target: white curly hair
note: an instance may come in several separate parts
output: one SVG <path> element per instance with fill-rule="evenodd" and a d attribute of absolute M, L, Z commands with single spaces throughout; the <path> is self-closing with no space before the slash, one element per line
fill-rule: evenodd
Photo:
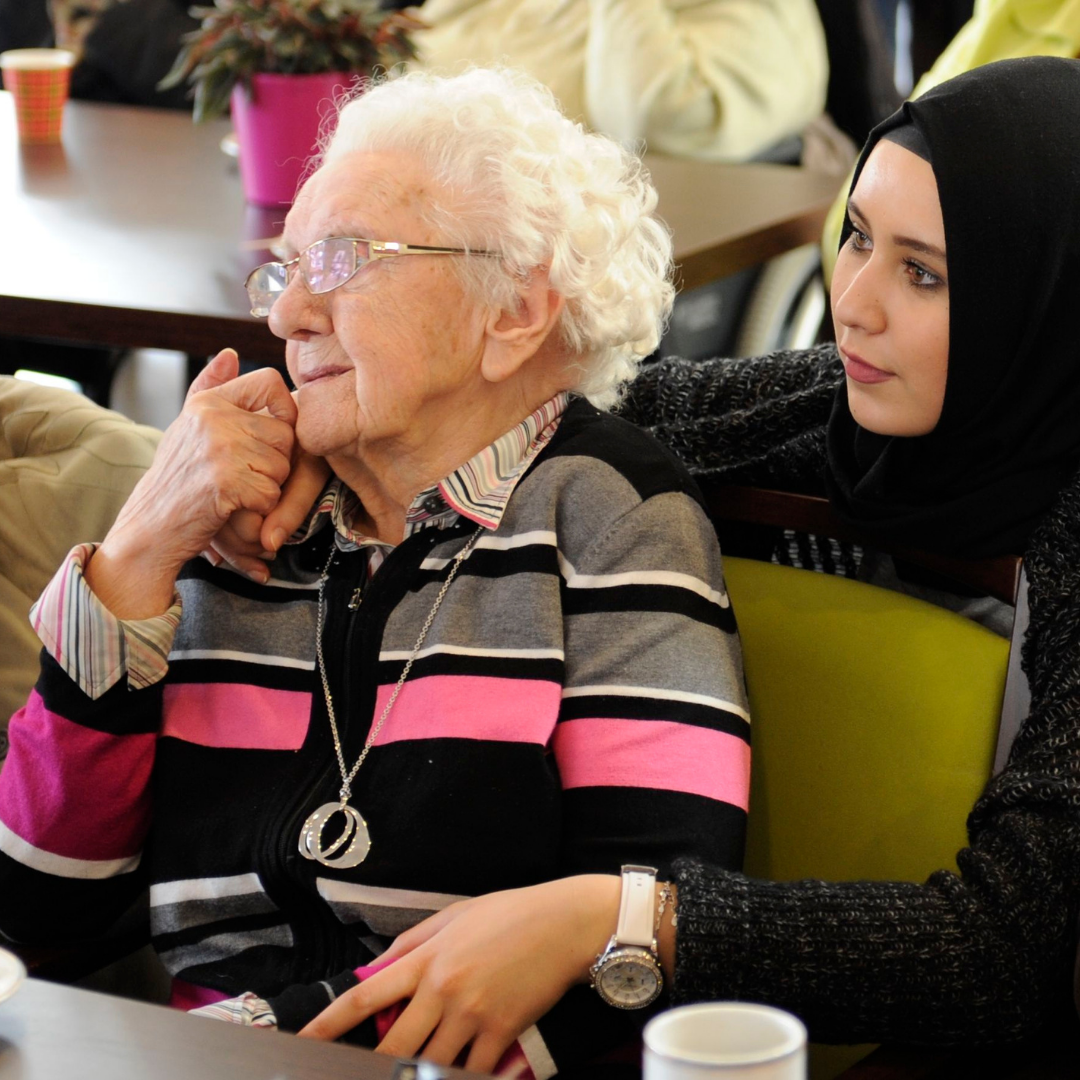
<path fill-rule="evenodd" d="M 671 236 L 655 213 L 657 195 L 640 160 L 607 137 L 588 132 L 562 115 L 551 92 L 527 75 L 505 68 L 472 68 L 459 75 L 444 77 L 417 71 L 380 80 L 344 102 L 321 159 L 326 163 L 356 151 L 399 151 L 418 159 L 446 194 L 448 206 L 433 198 L 426 215 L 448 245 L 501 253 L 502 259 L 468 258 L 453 261 L 479 303 L 510 308 L 517 306 L 516 286 L 537 268 L 547 267 L 551 287 L 566 299 L 558 330 L 581 371 L 575 388 L 601 409 L 617 404 L 623 386 L 635 376 L 640 360 L 656 349 L 673 301 Z"/>

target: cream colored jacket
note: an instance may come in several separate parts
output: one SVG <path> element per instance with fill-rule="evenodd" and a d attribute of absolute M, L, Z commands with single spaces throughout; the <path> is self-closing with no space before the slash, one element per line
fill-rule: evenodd
<path fill-rule="evenodd" d="M 80 395 L 0 376 L 0 760 L 7 745 L 3 737 L 11 713 L 22 707 L 38 675 L 41 643 L 29 625 L 28 611 L 72 546 L 81 542 L 102 539 L 134 486 L 150 463 L 162 433 L 100 407 Z"/>
<path fill-rule="evenodd" d="M 743 160 L 797 132 L 823 111 L 828 71 L 824 35 L 813 0 L 427 0 L 419 14 L 432 27 L 415 35 L 423 65 L 444 72 L 458 71 L 471 62 L 482 66 L 500 62 L 524 69 L 553 90 L 568 116 L 629 145 L 644 141 L 648 150 L 702 160 Z"/>

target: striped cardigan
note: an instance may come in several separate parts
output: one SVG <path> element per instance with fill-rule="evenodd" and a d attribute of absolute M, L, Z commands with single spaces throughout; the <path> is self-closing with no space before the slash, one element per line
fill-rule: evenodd
<path fill-rule="evenodd" d="M 149 886 L 151 939 L 186 1005 L 251 990 L 272 1002 L 284 1027 L 300 1025 L 327 998 L 302 989 L 370 962 L 396 934 L 455 899 L 587 871 L 615 872 L 624 861 L 651 864 L 667 875 L 676 857 L 691 854 L 734 869 L 742 857 L 749 770 L 749 730 L 735 623 L 725 594 L 717 543 L 692 482 L 677 460 L 641 431 L 576 399 L 515 491 L 497 528 L 485 531 L 449 589 L 414 667 L 352 789 L 373 838 L 369 857 L 355 869 L 336 871 L 299 857 L 300 825 L 317 805 L 335 798 L 340 781 L 315 663 L 317 582 L 334 530 L 282 551 L 266 587 L 195 559 L 178 582 L 185 605 L 164 681 L 132 691 L 123 681 L 92 701 L 45 651 L 38 687 L 11 725 L 11 752 L 0 782 L 0 930 L 17 941 L 77 940 L 101 932 Z M 326 662 L 347 763 L 352 765 L 399 676 L 453 558 L 477 527 L 464 519 L 449 528 L 414 532 L 388 555 L 351 611 L 348 601 L 365 574 L 365 551 L 338 551 L 327 584 Z M 539 1074 L 600 1053 L 626 1040 L 627 1021 L 582 986 L 539 1022 Z"/>

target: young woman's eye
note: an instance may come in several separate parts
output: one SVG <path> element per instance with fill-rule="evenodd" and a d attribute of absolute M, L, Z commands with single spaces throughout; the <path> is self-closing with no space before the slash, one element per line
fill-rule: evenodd
<path fill-rule="evenodd" d="M 921 288 L 935 288 L 943 283 L 943 279 L 914 260 L 906 259 L 905 263 L 909 279 L 914 287 Z"/>
<path fill-rule="evenodd" d="M 853 225 L 849 239 L 849 243 L 853 250 L 861 252 L 868 252 L 872 248 L 872 243 L 868 235 Z"/>

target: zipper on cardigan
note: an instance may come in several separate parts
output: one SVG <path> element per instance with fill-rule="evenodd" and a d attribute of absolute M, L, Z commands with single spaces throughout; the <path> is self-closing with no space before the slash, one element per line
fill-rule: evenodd
<path fill-rule="evenodd" d="M 356 636 L 363 631 L 358 625 L 361 593 L 367 576 L 367 559 L 358 559 L 354 556 L 353 561 L 359 563 L 359 578 L 349 594 L 347 605 L 348 615 L 342 615 L 340 627 L 335 629 L 334 638 L 343 641 L 343 647 L 334 659 L 339 673 L 339 733 L 344 746 L 353 713 L 354 683 L 358 677 L 363 681 L 358 665 L 351 662 L 353 657 L 362 655 L 362 650 L 356 648 Z M 323 904 L 320 908 L 320 937 L 317 953 L 329 979 L 339 973 L 349 950 L 344 940 L 351 931 Z"/>
<path fill-rule="evenodd" d="M 268 861 L 263 869 L 266 892 L 282 911 L 288 912 L 294 938 L 291 981 L 308 982 L 337 975 L 347 967 L 351 969 L 368 952 L 331 910 L 315 888 L 314 879 L 320 872 L 297 853 L 297 838 L 303 821 L 317 803 L 325 800 L 328 790 L 336 790 L 340 783 L 337 764 L 327 737 L 326 759 L 282 820 L 282 827 L 268 845 Z M 333 580 L 328 585 L 328 611 L 324 633 L 328 641 L 336 642 L 350 635 L 357 616 L 346 612 L 340 607 L 341 599 L 351 596 L 356 580 L 342 581 L 340 591 L 335 590 Z M 344 697 L 350 696 L 347 657 L 349 650 L 348 644 L 334 666 L 343 671 L 340 687 Z M 313 720 L 325 725 L 327 720 L 324 706 L 313 710 Z M 337 603 L 332 599 L 336 591 Z"/>
<path fill-rule="evenodd" d="M 350 591 L 348 582 L 343 582 L 349 614 L 329 603 L 324 633 L 327 640 L 342 644 L 330 654 L 331 669 L 340 672 L 334 697 L 340 715 L 342 742 L 356 742 L 369 731 L 377 688 L 378 642 L 393 607 L 385 611 L 384 593 L 407 592 L 408 580 L 398 585 L 402 574 L 413 578 L 425 553 L 448 537 L 440 530 L 425 531 L 422 553 L 415 551 L 416 543 L 403 552 L 401 544 L 392 551 L 369 582 L 365 561 L 361 559 L 360 580 Z M 315 777 L 311 788 L 298 804 L 288 828 L 272 845 L 274 866 L 266 882 L 268 894 L 286 910 L 294 910 L 294 950 L 302 956 L 297 974 L 303 979 L 308 971 L 327 979 L 356 964 L 359 950 L 369 951 L 350 928 L 338 920 L 324 900 L 303 884 L 312 869 L 296 853 L 296 836 L 305 816 L 337 773 L 337 763 L 328 761 Z M 362 722 L 354 727 L 353 700 L 366 698 L 370 716 L 366 730 Z M 360 593 L 367 602 L 361 608 Z M 349 752 L 358 751 L 354 744 Z"/>

